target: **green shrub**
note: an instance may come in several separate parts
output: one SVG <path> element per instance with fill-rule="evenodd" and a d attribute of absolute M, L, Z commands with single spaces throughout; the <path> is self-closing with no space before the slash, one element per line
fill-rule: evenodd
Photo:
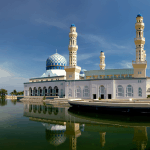
<path fill-rule="evenodd" d="M 148 97 L 149 99 L 150 95 L 147 95 L 147 99 Z"/>
<path fill-rule="evenodd" d="M 101 100 L 101 97 L 99 97 L 99 100 Z"/>
<path fill-rule="evenodd" d="M 46 99 L 44 95 L 43 100 L 45 100 Z"/>

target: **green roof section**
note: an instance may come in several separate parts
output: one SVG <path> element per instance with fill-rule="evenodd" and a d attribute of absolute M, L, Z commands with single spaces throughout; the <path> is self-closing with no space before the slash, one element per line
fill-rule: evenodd
<path fill-rule="evenodd" d="M 112 75 L 121 74 L 119 75 L 124 74 L 134 74 L 134 69 L 132 68 L 128 68 L 126 69 L 110 69 L 100 70 L 96 70 L 84 71 L 85 75 L 85 76 L 100 75 Z"/>

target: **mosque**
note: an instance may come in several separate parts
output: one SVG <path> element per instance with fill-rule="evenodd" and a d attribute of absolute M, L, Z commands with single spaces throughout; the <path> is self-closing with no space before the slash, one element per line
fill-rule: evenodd
<path fill-rule="evenodd" d="M 150 78 L 146 76 L 147 61 L 146 60 L 146 52 L 144 49 L 145 39 L 143 34 L 144 28 L 143 18 L 141 14 L 138 14 L 136 18 L 135 28 L 136 30 L 136 37 L 134 41 L 136 48 L 136 60 L 132 62 L 133 68 L 123 69 L 105 69 L 106 64 L 105 63 L 105 56 L 103 51 L 100 52 L 100 59 L 99 70 L 92 70 L 86 71 L 88 70 L 83 69 L 79 66 L 77 66 L 77 49 L 78 51 L 76 26 L 73 24 L 71 25 L 69 35 L 69 44 L 68 48 L 69 52 L 69 66 L 67 66 L 67 62 L 65 58 L 61 55 L 57 53 L 57 52 L 49 57 L 46 61 L 46 71 L 41 77 L 37 78 L 30 78 L 28 83 L 24 83 L 24 96 L 58 96 L 61 98 L 63 97 L 71 99 L 77 98 L 86 99 L 98 99 L 99 97 L 102 99 L 114 99 L 145 98 L 149 95 L 150 91 Z"/>

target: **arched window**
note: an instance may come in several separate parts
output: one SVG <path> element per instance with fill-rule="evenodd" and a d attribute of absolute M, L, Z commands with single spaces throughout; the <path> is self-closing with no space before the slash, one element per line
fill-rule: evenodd
<path fill-rule="evenodd" d="M 42 96 L 42 90 L 40 86 L 38 89 L 38 96 Z"/>
<path fill-rule="evenodd" d="M 68 97 L 72 97 L 72 90 L 70 88 L 68 92 Z"/>
<path fill-rule="evenodd" d="M 142 97 L 142 90 L 140 86 L 138 89 L 138 96 Z"/>
<path fill-rule="evenodd" d="M 126 88 L 126 97 L 133 97 L 133 87 L 130 85 L 129 84 Z"/>
<path fill-rule="evenodd" d="M 59 91 L 58 93 L 58 87 L 56 85 L 54 88 L 54 96 L 58 96 Z"/>
<path fill-rule="evenodd" d="M 50 85 L 48 88 L 48 95 L 51 96 L 52 96 L 52 87 Z"/>
<path fill-rule="evenodd" d="M 63 89 L 61 89 L 61 97 L 63 97 Z"/>
<path fill-rule="evenodd" d="M 30 86 L 29 91 L 29 96 L 32 96 L 32 88 Z"/>
<path fill-rule="evenodd" d="M 43 87 L 43 96 L 47 96 L 47 88 L 45 87 Z"/>
<path fill-rule="evenodd" d="M 33 92 L 33 96 L 37 96 L 37 89 L 38 88 L 34 87 Z"/>
<path fill-rule="evenodd" d="M 75 94 L 76 92 L 76 97 L 79 98 L 81 98 L 81 90 L 80 86 L 77 86 L 76 89 Z"/>
<path fill-rule="evenodd" d="M 124 90 L 122 86 L 123 85 L 118 85 L 116 91 L 116 96 L 119 97 L 123 97 L 124 95 Z"/>
<path fill-rule="evenodd" d="M 83 97 L 89 97 L 89 91 L 90 93 L 88 86 L 85 86 L 83 92 Z"/>
<path fill-rule="evenodd" d="M 106 90 L 104 86 L 102 84 L 99 88 L 99 96 L 101 99 L 105 99 L 106 97 Z"/>

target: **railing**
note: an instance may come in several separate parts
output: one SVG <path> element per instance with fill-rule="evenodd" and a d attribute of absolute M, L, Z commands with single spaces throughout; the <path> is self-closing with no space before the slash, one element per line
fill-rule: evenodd
<path fill-rule="evenodd" d="M 72 34 L 78 35 L 77 34 L 77 32 L 70 32 L 69 35 Z"/>
<path fill-rule="evenodd" d="M 72 47 L 76 47 L 78 50 L 78 45 L 69 45 L 68 48 Z"/>
<path fill-rule="evenodd" d="M 139 38 L 134 38 L 134 41 L 138 40 L 142 40 L 145 41 L 145 38 L 143 37 L 137 37 Z"/>
<path fill-rule="evenodd" d="M 147 64 L 147 61 L 132 61 L 132 64 Z"/>
<path fill-rule="evenodd" d="M 144 27 L 144 23 L 142 22 L 139 22 L 135 23 L 135 27 L 137 25 L 143 25 Z"/>
<path fill-rule="evenodd" d="M 77 66 L 66 66 L 64 68 L 66 69 L 70 68 L 74 68 L 81 69 L 81 67 Z"/>

